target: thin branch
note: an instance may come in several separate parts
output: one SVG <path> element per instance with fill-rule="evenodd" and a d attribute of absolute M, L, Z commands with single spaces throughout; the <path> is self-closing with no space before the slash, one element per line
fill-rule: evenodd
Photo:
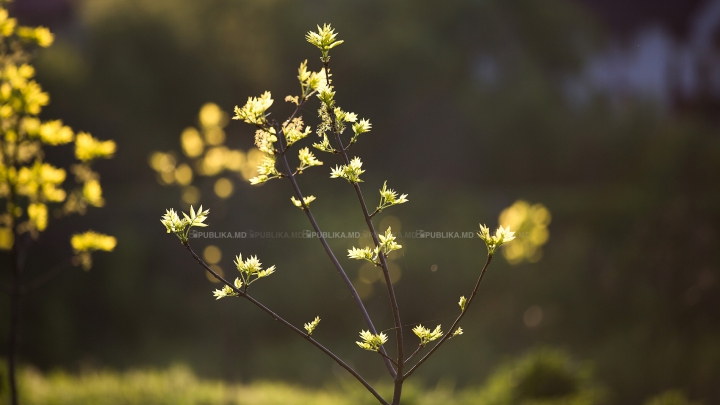
<path fill-rule="evenodd" d="M 397 299 L 390 276 L 385 255 L 380 252 L 379 256 L 391 305 L 396 331 L 397 351 L 398 377 L 402 376 L 403 368 L 404 347 L 402 326 Z M 358 199 L 367 225 L 372 237 L 375 247 L 380 246 L 379 240 L 367 207 L 365 203 L 361 189 L 358 183 L 352 183 Z M 345 164 L 349 166 L 350 162 L 340 135 L 336 130 L 337 123 L 335 114 L 333 109 L 329 108 L 329 112 L 334 135 L 338 144 L 341 155 Z M 328 62 L 324 62 L 326 78 L 326 82 L 330 85 Z M 396 386 L 396 395 L 399 388 Z M 393 403 L 397 403 L 394 398 Z"/>
<path fill-rule="evenodd" d="M 381 356 L 390 361 L 391 361 L 397 368 L 398 364 L 395 360 L 391 358 L 386 354 L 381 351 L 376 352 L 379 353 Z"/>
<path fill-rule="evenodd" d="M 326 240 L 310 209 L 305 202 L 304 198 L 295 177 L 292 173 L 287 157 L 286 152 L 288 148 L 283 144 L 282 140 L 284 133 L 281 128 L 276 128 L 277 138 L 282 151 L 280 155 L 286 170 L 291 175 L 287 176 L 291 183 L 297 197 L 302 205 L 301 207 L 306 214 L 322 245 L 325 251 L 343 280 L 360 310 L 365 321 L 371 333 L 376 334 L 378 333 L 360 297 L 348 276 L 334 254 Z M 398 374 L 393 367 L 391 362 L 385 360 L 386 367 L 393 378 L 396 378 Z M 385 349 L 381 348 L 382 354 L 386 354 Z"/>
<path fill-rule="evenodd" d="M 296 327 L 265 306 L 261 303 L 250 296 L 246 291 L 237 289 L 234 285 L 215 272 L 193 251 L 188 242 L 182 242 L 183 246 L 188 250 L 193 257 L 205 270 L 209 272 L 218 280 L 230 288 L 241 297 L 246 299 L 275 319 L 312 344 L 334 360 L 337 364 L 348 371 L 352 375 L 383 405 L 390 405 L 364 378 L 337 356 L 309 335 Z"/>
<path fill-rule="evenodd" d="M 355 142 L 352 141 L 342 149 L 345 151 L 349 150 L 349 148 L 353 145 L 354 145 Z"/>
<path fill-rule="evenodd" d="M 417 349 L 404 361 L 405 364 L 411 360 L 424 346 L 421 344 L 419 344 Z"/>
<path fill-rule="evenodd" d="M 405 374 L 399 378 L 403 380 L 407 378 L 435 352 L 442 344 L 450 338 L 461 320 L 465 315 L 478 291 L 480 284 L 493 256 L 489 254 L 480 274 L 473 291 L 468 300 L 464 309 L 454 322 L 443 338 L 414 366 Z"/>

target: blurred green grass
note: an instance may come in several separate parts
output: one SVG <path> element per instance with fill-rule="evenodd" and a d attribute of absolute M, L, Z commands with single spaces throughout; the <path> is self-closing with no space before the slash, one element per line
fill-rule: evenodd
<path fill-rule="evenodd" d="M 151 369 L 122 372 L 106 371 L 91 371 L 78 374 L 56 371 L 45 375 L 31 368 L 24 369 L 21 377 L 23 403 L 29 405 L 88 405 L 92 404 L 123 405 L 127 404 L 186 405 L 327 405 L 376 404 L 375 399 L 351 381 L 341 380 L 335 387 L 317 388 L 307 388 L 282 382 L 259 381 L 247 384 L 227 383 L 215 380 L 198 379 L 189 368 L 183 365 L 175 365 L 163 370 Z M 430 390 L 422 390 L 412 385 L 406 390 L 407 404 L 462 404 L 468 402 L 460 401 L 461 394 L 454 392 L 452 386 L 440 385 Z"/>
<path fill-rule="evenodd" d="M 198 378 L 188 366 L 179 364 L 163 369 L 140 369 L 121 372 L 106 370 L 85 370 L 75 374 L 60 370 L 44 373 L 32 367 L 23 367 L 20 377 L 21 403 L 25 405 L 283 405 L 373 405 L 378 402 L 354 380 L 341 376 L 321 387 L 306 387 L 278 381 L 259 381 L 243 383 Z M 443 379 L 433 386 L 425 386 L 417 380 L 405 383 L 402 405 L 599 405 L 613 403 L 612 393 L 594 378 L 591 363 L 574 361 L 567 352 L 546 347 L 532 350 L 518 358 L 509 360 L 495 370 L 482 386 L 457 389 L 452 379 Z M 701 405 L 688 399 L 681 390 L 669 390 L 645 401 L 645 405 Z M 384 397 L 391 397 L 392 385 L 379 383 L 376 387 Z M 3 391 L 0 395 L 0 404 L 8 404 L 7 393 Z"/>
<path fill-rule="evenodd" d="M 200 379 L 186 365 L 175 365 L 165 369 L 149 369 L 120 372 L 105 370 L 88 370 L 75 374 L 64 371 L 55 371 L 45 374 L 31 367 L 22 369 L 20 381 L 23 405 L 74 405 L 97 404 L 120 405 L 128 404 L 219 405 L 299 405 L 312 404 L 316 405 L 375 404 L 376 400 L 352 379 L 339 378 L 322 388 L 308 388 L 281 382 L 258 381 L 247 384 L 222 382 L 218 380 Z M 573 361 L 567 353 L 554 349 L 543 348 L 531 352 L 498 368 L 482 387 L 468 387 L 458 390 L 450 379 L 442 380 L 433 387 L 424 387 L 416 381 L 405 385 L 402 404 L 428 405 L 433 404 L 463 405 L 468 404 L 501 405 L 505 404 L 588 405 L 600 404 L 606 396 L 604 390 L 593 380 L 590 366 Z M 393 387 L 387 383 L 376 386 L 381 393 L 389 397 Z"/>

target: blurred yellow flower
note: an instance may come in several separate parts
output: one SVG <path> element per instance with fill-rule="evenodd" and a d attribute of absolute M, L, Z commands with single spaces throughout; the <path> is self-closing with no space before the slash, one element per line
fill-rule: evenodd
<path fill-rule="evenodd" d="M 192 127 L 188 127 L 182 132 L 181 137 L 181 143 L 183 151 L 187 156 L 192 158 L 200 156 L 203 152 L 204 148 L 204 143 L 199 133 L 196 129 Z"/>
<path fill-rule="evenodd" d="M 91 180 L 86 182 L 83 188 L 83 196 L 88 202 L 90 204 L 97 207 L 100 207 L 104 205 L 104 200 L 102 197 L 102 189 L 99 182 L 96 180 Z"/>
<path fill-rule="evenodd" d="M 69 126 L 64 126 L 61 120 L 55 120 L 46 122 L 40 125 L 37 130 L 37 134 L 42 142 L 51 145 L 57 145 L 69 143 L 73 140 L 74 135 L 72 130 Z M 26 120 L 25 123 L 26 129 L 28 126 L 34 130 L 35 122 Z"/>
<path fill-rule="evenodd" d="M 213 103 L 205 103 L 201 108 L 199 115 L 200 124 L 205 128 L 218 127 L 224 127 L 227 123 L 227 114 L 223 112 L 217 104 Z"/>
<path fill-rule="evenodd" d="M 7 227 L 0 227 L 0 250 L 11 250 L 14 240 L 14 236 L 11 228 Z"/>
<path fill-rule="evenodd" d="M 502 251 L 503 255 L 510 264 L 518 264 L 524 261 L 534 263 L 540 260 L 543 254 L 542 246 L 547 243 L 549 236 L 548 226 L 551 221 L 551 215 L 548 209 L 542 204 L 531 204 L 523 200 L 518 200 L 511 206 L 502 211 L 499 217 L 499 223 L 503 226 L 512 228 L 518 236 L 518 240 L 514 243 L 505 246 Z"/>
<path fill-rule="evenodd" d="M 94 138 L 89 134 L 82 132 L 77 134 L 76 141 L 76 157 L 83 162 L 98 158 L 111 158 L 116 149 L 116 145 L 114 141 L 100 141 Z"/>
<path fill-rule="evenodd" d="M 113 251 L 117 244 L 116 238 L 108 235 L 98 233 L 91 231 L 89 231 L 82 234 L 75 234 L 71 239 L 71 244 L 76 253 L 79 252 L 85 252 L 101 250 L 104 251 Z"/>
<path fill-rule="evenodd" d="M 36 203 L 28 205 L 28 216 L 31 222 L 35 228 L 39 231 L 43 231 L 46 229 L 48 220 L 47 205 L 40 203 Z"/>

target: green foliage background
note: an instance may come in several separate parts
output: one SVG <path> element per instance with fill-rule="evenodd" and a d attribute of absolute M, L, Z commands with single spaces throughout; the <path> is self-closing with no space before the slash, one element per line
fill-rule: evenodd
<path fill-rule="evenodd" d="M 230 300 L 213 301 L 211 284 L 157 220 L 167 207 L 180 206 L 178 189 L 159 187 L 146 160 L 152 150 L 177 149 L 181 129 L 195 124 L 198 107 L 211 100 L 226 110 L 267 89 L 278 98 L 296 91 L 295 69 L 304 58 L 317 70 L 316 52 L 302 37 L 318 23 L 331 22 L 346 42 L 332 54 L 339 102 L 373 121 L 373 131 L 356 147 L 368 170 L 364 176 L 366 188 L 380 188 L 384 179 L 411 198 L 409 203 L 388 212 L 401 220 L 403 230 L 473 231 L 479 221 L 493 224 L 500 210 L 520 198 L 545 204 L 553 214 L 550 242 L 540 263 L 510 266 L 497 260 L 484 281 L 477 307 L 465 317 L 464 333 L 417 374 L 430 386 L 447 377 L 463 386 L 481 385 L 503 360 L 542 344 L 562 347 L 595 365 L 595 375 L 607 385 L 611 403 L 635 404 L 665 389 L 678 388 L 709 403 L 720 401 L 720 348 L 718 281 L 720 277 L 720 139 L 712 103 L 668 114 L 649 99 L 614 102 L 592 93 L 584 104 L 568 100 L 564 92 L 565 79 L 579 74 L 588 57 L 605 43 L 607 33 L 594 15 L 568 0 L 528 1 L 347 1 L 107 0 L 72 3 L 68 17 L 46 21 L 57 35 L 55 45 L 37 56 L 38 79 L 52 97 L 43 114 L 118 143 L 116 158 L 101 167 L 107 208 L 47 231 L 28 263 L 37 273 L 68 253 L 66 233 L 100 223 L 120 241 L 114 254 L 96 258 L 92 273 L 72 272 L 45 288 L 40 298 L 25 302 L 21 360 L 44 369 L 163 367 L 181 361 L 206 378 L 247 381 L 281 379 L 316 387 L 333 378 L 333 364 L 255 309 Z M 256 292 L 258 298 L 298 325 L 319 315 L 323 320 L 316 337 L 367 374 L 379 377 L 383 366 L 352 343 L 363 323 L 317 241 L 301 239 L 249 239 L 194 242 L 199 247 L 212 242 L 223 249 L 226 269 L 235 253 L 256 254 L 279 271 Z M 456 297 L 467 292 L 482 263 L 484 249 L 477 239 L 403 240 L 402 278 L 397 288 L 405 322 L 449 322 L 456 309 Z M 229 201 L 206 198 L 201 202 L 211 210 L 209 231 L 299 231 L 309 228 L 300 212 L 289 203 L 290 187 L 277 181 L 255 189 L 241 184 Z M 302 177 L 303 187 L 320 199 L 312 204 L 322 228 L 330 231 L 359 230 L 364 226 L 350 191 L 339 181 L 330 181 L 320 168 Z M 382 330 L 393 326 L 384 296 L 378 287 L 368 308 Z M 252 130 L 235 122 L 228 127 L 228 143 L 245 149 L 252 144 Z M 543 308 L 543 322 L 536 328 L 525 327 L 522 314 L 533 304 Z M 355 240 L 333 240 L 335 248 L 346 249 Z M 25 13 L 20 22 L 31 25 L 39 14 Z M 353 276 L 357 263 L 345 261 Z M 201 187 L 210 196 L 211 181 Z"/>

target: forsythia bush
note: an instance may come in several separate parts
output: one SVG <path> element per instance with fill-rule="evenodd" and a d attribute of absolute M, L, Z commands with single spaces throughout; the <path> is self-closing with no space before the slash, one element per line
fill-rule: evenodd
<path fill-rule="evenodd" d="M 70 242 L 75 256 L 66 264 L 50 269 L 36 279 L 27 281 L 22 278 L 28 248 L 48 226 L 52 218 L 78 213 L 84 214 L 88 206 L 99 207 L 104 205 L 100 177 L 91 167 L 94 160 L 112 158 L 116 148 L 114 141 L 100 141 L 87 133 L 74 131 L 59 120 L 41 121 L 38 116 L 49 101 L 49 96 L 34 79 L 35 69 L 29 64 L 30 58 L 29 48 L 35 46 L 46 47 L 52 44 L 53 36 L 47 28 L 19 26 L 4 7 L 6 1 L 0 1 L 0 200 L 3 208 L 0 212 L 0 250 L 9 251 L 11 260 L 9 293 L 11 297 L 9 366 L 10 388 L 12 404 L 18 404 L 15 377 L 15 357 L 17 349 L 17 332 L 20 321 L 19 307 L 20 297 L 48 281 L 64 267 L 80 265 L 87 271 L 91 266 L 91 251 L 112 251 L 116 244 L 116 238 L 92 231 L 72 236 Z M 57 167 L 46 160 L 45 150 L 50 147 L 71 147 L 77 160 L 68 169 Z M 68 182 L 68 170 L 74 182 Z"/>

